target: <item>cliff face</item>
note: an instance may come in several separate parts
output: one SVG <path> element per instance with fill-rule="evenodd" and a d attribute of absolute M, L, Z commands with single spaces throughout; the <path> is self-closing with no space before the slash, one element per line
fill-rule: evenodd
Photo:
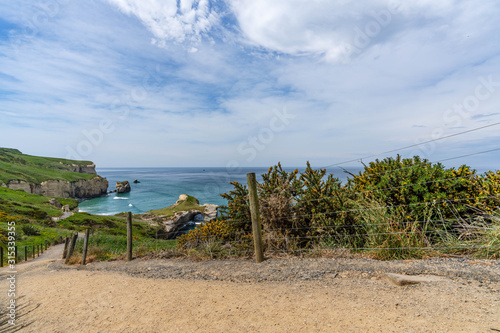
<path fill-rule="evenodd" d="M 20 180 L 14 180 L 2 185 L 14 190 L 20 189 L 33 194 L 37 194 L 54 197 L 73 198 L 91 198 L 100 196 L 107 193 L 108 183 L 106 179 L 96 175 L 93 179 L 87 180 L 82 179 L 74 182 L 70 182 L 62 180 L 49 180 L 45 181 L 40 184 L 35 184 Z"/>
<path fill-rule="evenodd" d="M 94 163 L 87 165 L 77 165 L 75 164 L 71 165 L 72 172 L 75 172 L 85 174 L 92 174 L 97 175 L 95 168 L 96 167 Z M 60 164 L 63 164 L 61 161 Z"/>

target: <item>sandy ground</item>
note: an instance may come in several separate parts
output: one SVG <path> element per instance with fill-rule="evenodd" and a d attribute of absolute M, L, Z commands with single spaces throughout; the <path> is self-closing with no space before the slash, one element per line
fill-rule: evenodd
<path fill-rule="evenodd" d="M 280 281 L 240 282 L 187 279 L 163 279 L 132 276 L 124 272 L 81 269 L 54 269 L 54 265 L 60 256 L 61 245 L 46 252 L 42 257 L 31 262 L 17 265 L 16 283 L 17 311 L 16 326 L 6 324 L 5 306 L 9 299 L 7 295 L 8 285 L 6 269 L 0 270 L 1 332 L 264 332 L 500 332 L 500 284 L 492 281 L 486 289 L 480 282 L 457 278 L 405 286 L 397 286 L 380 277 L 343 277 L 342 272 L 330 279 L 318 281 Z"/>

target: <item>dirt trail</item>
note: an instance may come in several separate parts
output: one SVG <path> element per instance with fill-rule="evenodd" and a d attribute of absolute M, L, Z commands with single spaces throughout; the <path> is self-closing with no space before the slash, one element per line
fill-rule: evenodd
<path fill-rule="evenodd" d="M 82 267 L 65 267 L 60 260 L 63 246 L 59 245 L 48 250 L 39 258 L 31 262 L 17 265 L 16 291 L 19 316 L 13 328 L 0 322 L 0 332 L 68 332 L 496 332 L 492 329 L 500 329 L 500 282 L 489 282 L 485 288 L 485 281 L 454 278 L 402 287 L 391 284 L 381 275 L 338 271 L 320 279 L 285 279 L 281 281 L 241 282 L 188 278 L 164 278 L 138 277 L 137 269 L 159 271 L 158 266 L 168 270 L 176 266 L 188 265 L 192 269 L 202 270 L 211 265 L 217 270 L 228 265 L 228 262 L 208 262 L 198 263 L 170 260 L 155 260 L 93 264 Z M 276 265 L 292 265 L 295 261 L 271 261 L 264 266 L 244 261 L 238 268 L 250 270 L 253 266 L 259 275 L 275 270 Z M 6 304 L 8 285 L 5 268 L 0 273 L 0 304 Z M 298 260 L 295 262 L 310 266 L 327 265 L 321 261 Z M 485 262 L 485 266 L 491 267 L 491 263 Z"/>

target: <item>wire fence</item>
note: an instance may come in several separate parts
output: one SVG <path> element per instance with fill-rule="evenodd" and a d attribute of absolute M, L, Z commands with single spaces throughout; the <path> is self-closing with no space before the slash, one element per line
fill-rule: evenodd
<path fill-rule="evenodd" d="M 35 259 L 41 255 L 52 246 L 63 243 L 65 241 L 61 235 L 60 237 L 55 237 L 48 239 L 39 239 L 34 242 L 24 242 L 19 245 L 11 246 L 6 246 L 6 249 L 0 246 L 0 267 L 3 267 L 12 263 L 17 263 L 24 262 Z"/>
<path fill-rule="evenodd" d="M 285 206 L 278 209 L 267 203 L 258 214 L 258 218 L 252 215 L 252 219 L 244 219 L 237 221 L 226 219 L 226 223 L 234 227 L 237 231 L 226 232 L 219 240 L 223 238 L 236 240 L 236 246 L 227 245 L 217 248 L 219 230 L 215 229 L 205 234 L 200 233 L 194 240 L 199 247 L 212 253 L 223 252 L 239 255 L 246 255 L 251 253 L 248 246 L 238 246 L 238 240 L 246 239 L 248 245 L 255 239 L 255 219 L 261 224 L 262 248 L 266 254 L 284 253 L 301 255 L 340 250 L 378 252 L 382 258 L 404 258 L 421 257 L 423 253 L 477 253 L 481 252 L 481 256 L 496 257 L 500 256 L 500 208 L 500 194 L 488 195 L 478 195 L 456 198 L 446 198 L 449 193 L 440 193 L 439 199 L 427 198 L 422 201 L 400 204 L 361 204 L 339 208 L 329 200 L 340 196 L 325 196 L 312 200 L 285 200 Z M 469 181 L 470 176 L 458 176 L 450 178 L 400 185 L 369 191 L 356 192 L 356 196 L 410 187 L 449 182 L 463 179 Z M 431 206 L 434 211 L 427 219 L 402 219 L 386 212 L 404 211 L 417 211 L 422 212 Z M 322 201 L 321 209 L 303 212 L 301 204 Z M 480 211 L 478 207 L 487 203 L 491 208 L 492 202 L 497 204 L 495 212 Z M 357 215 L 356 223 L 345 219 L 347 213 Z M 464 208 L 475 214 L 462 216 L 462 212 L 457 207 Z M 283 195 L 283 191 L 276 191 L 277 195 Z M 441 186 L 445 191 L 447 186 Z"/>
<path fill-rule="evenodd" d="M 415 144 L 405 146 L 374 154 L 369 155 L 359 158 L 348 160 L 333 164 L 322 167 L 322 168 L 326 168 L 333 167 L 346 164 L 348 163 L 357 162 L 371 158 L 377 157 L 378 156 L 385 155 L 397 152 L 404 150 L 421 146 L 426 144 L 435 142 L 462 135 L 473 132 L 500 125 L 500 122 L 494 123 L 468 130 L 441 137 L 439 138 L 433 139 Z M 440 161 L 442 162 L 448 160 L 452 160 L 450 159 Z M 461 158 L 460 157 L 456 157 L 451 159 Z M 494 151 L 500 149 L 500 148 L 494 149 Z"/>

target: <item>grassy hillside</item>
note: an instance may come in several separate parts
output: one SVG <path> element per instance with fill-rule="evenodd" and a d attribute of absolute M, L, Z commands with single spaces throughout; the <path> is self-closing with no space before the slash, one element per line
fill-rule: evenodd
<path fill-rule="evenodd" d="M 23 180 L 27 182 L 38 184 L 48 179 L 59 180 L 64 180 L 72 182 L 82 179 L 90 180 L 96 175 L 88 174 L 83 174 L 72 171 L 73 165 L 82 166 L 93 164 L 91 161 L 80 161 L 46 157 L 41 157 L 22 154 L 19 150 L 6 148 L 0 148 L 0 183 L 7 183 L 12 180 Z"/>
<path fill-rule="evenodd" d="M 12 190 L 4 187 L 0 187 L 0 222 L 13 221 L 36 222 L 41 224 L 45 224 L 49 223 L 51 217 L 56 217 L 61 215 L 61 209 L 55 207 L 49 204 L 49 200 L 53 198 L 40 195 L 35 195 L 27 193 L 21 190 Z M 69 205 L 71 210 L 78 206 L 78 200 L 66 198 L 57 198 L 57 201 L 62 205 Z"/>
<path fill-rule="evenodd" d="M 113 216 L 101 216 L 84 213 L 77 213 L 67 218 L 54 222 L 51 217 L 61 216 L 62 210 L 49 204 L 50 197 L 30 194 L 20 190 L 16 190 L 0 187 L 0 246 L 7 244 L 8 223 L 15 222 L 16 238 L 16 244 L 20 250 L 18 256 L 22 261 L 24 257 L 24 249 L 26 245 L 31 259 L 33 245 L 44 244 L 45 240 L 52 242 L 54 238 L 69 236 L 75 231 L 82 232 L 89 228 L 94 231 L 90 241 L 89 255 L 91 260 L 104 260 L 121 255 L 126 247 L 126 219 Z M 133 221 L 134 255 L 139 255 L 150 251 L 175 247 L 177 241 L 158 240 L 153 238 L 156 233 L 156 229 L 145 222 L 139 221 Z M 79 205 L 76 199 L 54 198 L 63 205 L 69 205 L 72 210 Z M 78 262 L 78 256 L 81 251 L 81 241 L 76 250 L 77 256 L 74 262 Z"/>

